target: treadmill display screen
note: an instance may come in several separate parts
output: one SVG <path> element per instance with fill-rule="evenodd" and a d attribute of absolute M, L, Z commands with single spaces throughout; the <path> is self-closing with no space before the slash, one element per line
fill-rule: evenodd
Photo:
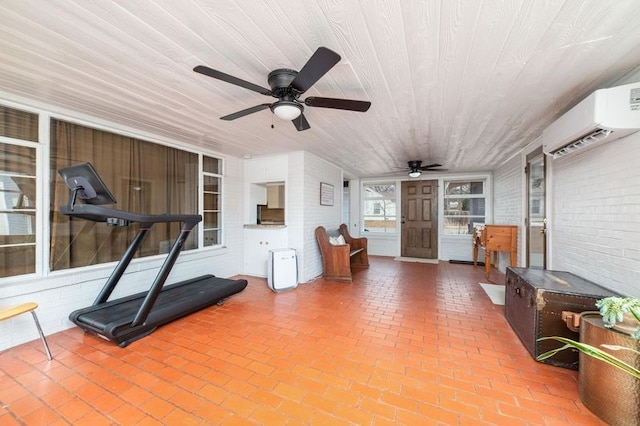
<path fill-rule="evenodd" d="M 83 203 L 99 205 L 104 204 L 113 204 L 117 202 L 115 198 L 89 162 L 60 169 L 58 171 L 71 191 L 77 191 L 77 196 Z"/>

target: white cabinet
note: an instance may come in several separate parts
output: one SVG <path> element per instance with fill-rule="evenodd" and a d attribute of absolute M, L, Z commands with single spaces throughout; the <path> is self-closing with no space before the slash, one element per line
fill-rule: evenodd
<path fill-rule="evenodd" d="M 247 159 L 244 164 L 245 168 L 245 179 L 247 183 L 255 183 L 278 182 L 286 181 L 288 172 L 288 160 L 287 156 L 276 156 L 272 157 L 268 157 L 252 159 Z"/>
<path fill-rule="evenodd" d="M 265 182 L 281 181 L 285 181 L 287 179 L 288 169 L 288 158 L 285 156 L 280 156 L 276 157 L 273 157 L 267 160 L 265 166 Z"/>
<path fill-rule="evenodd" d="M 267 277 L 267 270 L 269 255 L 269 250 L 276 249 L 287 248 L 288 241 L 287 236 L 287 229 L 283 227 L 259 227 L 255 228 L 244 228 L 244 235 L 245 250 L 244 257 L 244 273 L 248 275 L 263 277 Z"/>

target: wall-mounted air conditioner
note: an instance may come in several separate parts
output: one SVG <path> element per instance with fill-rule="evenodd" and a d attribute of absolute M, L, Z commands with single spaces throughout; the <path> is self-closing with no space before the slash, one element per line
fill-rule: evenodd
<path fill-rule="evenodd" d="M 542 132 L 543 151 L 555 159 L 604 142 L 615 140 L 640 130 L 640 82 L 606 89 L 597 90 L 559 118 Z"/>

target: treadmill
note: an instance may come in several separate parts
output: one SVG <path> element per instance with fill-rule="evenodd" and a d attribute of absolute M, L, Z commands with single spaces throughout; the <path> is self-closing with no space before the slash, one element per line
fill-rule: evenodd
<path fill-rule="evenodd" d="M 66 215 L 96 222 L 106 222 L 107 226 L 127 226 L 133 223 L 140 223 L 139 229 L 102 289 L 92 306 L 76 310 L 70 314 L 69 319 L 84 330 L 116 343 L 123 348 L 132 342 L 152 333 L 157 327 L 215 304 L 221 304 L 224 299 L 245 289 L 248 281 L 241 279 L 235 280 L 206 275 L 164 286 L 165 282 L 192 229 L 203 219 L 200 215 L 180 214 L 144 215 L 101 206 L 117 202 L 90 162 L 57 170 L 71 191 L 68 205 L 60 207 L 60 212 Z M 108 299 L 154 223 L 182 222 L 181 229 L 149 290 L 113 300 Z"/>

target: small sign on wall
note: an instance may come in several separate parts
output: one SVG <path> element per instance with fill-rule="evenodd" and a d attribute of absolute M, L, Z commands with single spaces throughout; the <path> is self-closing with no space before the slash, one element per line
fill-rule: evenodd
<path fill-rule="evenodd" d="M 334 204 L 334 186 L 328 183 L 320 182 L 320 205 L 333 206 Z"/>

